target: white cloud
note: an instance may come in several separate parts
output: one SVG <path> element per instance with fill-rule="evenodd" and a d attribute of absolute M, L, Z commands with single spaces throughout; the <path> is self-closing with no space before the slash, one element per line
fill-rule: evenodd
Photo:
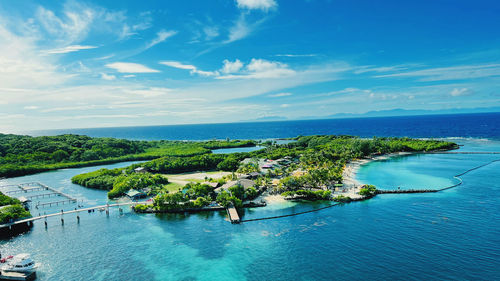
<path fill-rule="evenodd" d="M 290 107 L 290 104 L 281 104 L 280 107 L 282 108 L 286 108 Z"/>
<path fill-rule="evenodd" d="M 257 9 L 265 11 L 272 9 L 277 7 L 277 4 L 275 0 L 236 0 L 236 1 L 238 8 L 242 9 L 246 9 L 250 10 Z"/>
<path fill-rule="evenodd" d="M 26 110 L 34 110 L 40 108 L 37 106 L 24 106 L 23 108 Z"/>
<path fill-rule="evenodd" d="M 250 63 L 245 67 L 245 70 L 241 74 L 220 76 L 216 79 L 259 79 L 280 78 L 284 77 L 293 76 L 296 72 L 288 67 L 289 66 L 280 62 L 270 61 L 262 59 L 252 59 Z"/>
<path fill-rule="evenodd" d="M 116 78 L 116 76 L 114 75 L 109 75 L 105 73 L 101 73 L 101 78 L 105 80 L 112 81 L 110 80 L 115 80 Z"/>
<path fill-rule="evenodd" d="M 106 67 L 114 69 L 119 72 L 122 73 L 155 73 L 160 72 L 160 71 L 150 68 L 141 64 L 133 63 L 119 62 L 114 63 L 106 64 Z"/>
<path fill-rule="evenodd" d="M 175 61 L 161 61 L 160 64 L 180 69 L 186 70 L 190 70 L 191 75 L 192 74 L 198 74 L 202 76 L 216 76 L 220 74 L 216 71 L 205 71 L 199 70 L 196 66 L 192 65 L 183 64 L 179 62 Z"/>
<path fill-rule="evenodd" d="M 293 93 L 284 92 L 282 93 L 272 94 L 268 96 L 274 98 L 280 97 L 291 96 L 292 94 Z"/>
<path fill-rule="evenodd" d="M 472 95 L 473 93 L 473 91 L 471 89 L 467 88 L 454 88 L 450 93 L 450 95 L 454 97 L 463 96 Z"/>
<path fill-rule="evenodd" d="M 221 72 L 226 74 L 235 73 L 239 71 L 243 66 L 243 63 L 238 59 L 237 59 L 233 62 L 230 61 L 226 59 L 226 60 L 223 61 L 223 68 L 222 66 Z"/>
<path fill-rule="evenodd" d="M 81 50 L 92 49 L 97 48 L 97 46 L 81 45 L 71 45 L 61 48 L 59 48 L 46 51 L 45 53 L 50 54 L 63 54 L 72 52 L 76 52 Z"/>
<path fill-rule="evenodd" d="M 150 42 L 146 45 L 146 49 L 148 49 L 158 44 L 163 42 L 167 39 L 177 34 L 177 31 L 170 31 L 162 30 L 158 32 L 156 38 L 155 38 Z"/>
<path fill-rule="evenodd" d="M 43 86 L 55 85 L 61 83 L 67 79 L 69 75 L 59 74 L 57 63 L 50 57 L 44 56 L 40 56 L 40 52 L 37 47 L 37 37 L 31 34 L 21 35 L 15 33 L 7 29 L 7 24 L 0 15 L 0 85 L 4 88 L 10 88 L 14 89 L 19 88 L 33 88 Z"/>

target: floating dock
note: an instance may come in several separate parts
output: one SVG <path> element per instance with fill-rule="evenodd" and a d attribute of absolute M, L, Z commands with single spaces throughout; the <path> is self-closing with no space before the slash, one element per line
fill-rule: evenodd
<path fill-rule="evenodd" d="M 35 280 L 36 278 L 36 272 L 25 273 L 15 272 L 3 272 L 3 270 L 0 274 L 0 280 L 15 280 L 28 281 Z"/>
<path fill-rule="evenodd" d="M 34 207 L 38 208 L 49 207 L 67 204 L 76 203 L 77 199 L 44 184 L 39 182 L 31 182 L 27 183 L 23 183 L 14 185 L 8 185 L 0 186 L 0 191 L 7 195 L 17 197 L 22 194 L 26 198 L 30 200 L 42 198 L 59 197 L 63 197 L 63 200 L 59 200 L 48 202 L 34 204 Z M 26 193 L 36 192 L 37 191 L 49 191 L 49 193 L 36 194 L 32 195 L 27 195 Z M 4 190 L 9 189 L 11 190 Z"/>

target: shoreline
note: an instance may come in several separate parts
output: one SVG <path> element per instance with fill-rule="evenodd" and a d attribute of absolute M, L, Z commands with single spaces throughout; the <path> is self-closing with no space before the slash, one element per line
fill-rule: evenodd
<path fill-rule="evenodd" d="M 356 177 L 358 170 L 364 165 L 374 161 L 378 161 L 387 159 L 398 156 L 403 156 L 417 154 L 413 152 L 398 152 L 396 153 L 392 153 L 381 155 L 379 155 L 367 158 L 359 159 L 354 160 L 346 164 L 343 170 L 342 176 L 343 180 L 342 181 L 344 189 L 358 189 L 362 185 L 367 183 L 360 182 Z"/>

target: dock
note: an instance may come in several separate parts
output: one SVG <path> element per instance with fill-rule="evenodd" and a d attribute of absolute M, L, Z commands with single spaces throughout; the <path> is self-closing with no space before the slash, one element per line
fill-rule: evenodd
<path fill-rule="evenodd" d="M 75 203 L 77 202 L 77 199 L 71 196 L 44 184 L 39 182 L 30 182 L 13 185 L 6 185 L 0 186 L 0 191 L 9 196 L 19 197 L 21 195 L 30 200 L 41 198 L 59 197 L 63 197 L 63 200 L 58 200 L 50 202 L 38 203 L 34 206 L 37 208 L 49 207 Z M 37 191 L 51 191 L 46 193 L 31 195 L 26 195 L 28 193 Z M 12 190 L 3 191 L 6 189 L 10 189 Z"/>
<path fill-rule="evenodd" d="M 235 224 L 240 223 L 240 218 L 236 208 L 233 206 L 229 206 L 227 209 L 228 216 L 231 223 Z"/>
<path fill-rule="evenodd" d="M 13 280 L 28 281 L 35 280 L 36 278 L 36 272 L 25 273 L 15 272 L 4 272 L 2 271 L 0 275 L 0 280 Z"/>
<path fill-rule="evenodd" d="M 135 202 L 129 202 L 121 203 L 109 204 L 78 209 L 68 211 L 58 212 L 50 214 L 46 214 L 34 217 L 23 219 L 9 223 L 0 225 L 0 229 L 13 226 L 19 224 L 26 224 L 30 225 L 34 221 L 48 218 L 53 217 L 61 216 L 61 220 L 64 224 L 62 217 L 68 214 L 77 214 L 77 218 L 79 221 L 79 216 L 80 212 L 86 212 L 94 210 L 101 210 L 106 211 L 106 214 L 109 214 L 109 209 L 112 207 L 129 206 L 133 206 L 139 204 L 150 204 L 146 201 L 137 201 Z"/>

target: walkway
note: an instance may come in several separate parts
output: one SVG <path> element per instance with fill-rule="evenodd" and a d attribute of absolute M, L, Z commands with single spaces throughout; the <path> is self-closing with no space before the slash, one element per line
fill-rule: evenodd
<path fill-rule="evenodd" d="M 98 209 L 104 209 L 108 210 L 110 207 L 129 206 L 140 204 L 150 204 L 150 202 L 146 201 L 142 201 L 140 202 L 133 202 L 119 203 L 102 205 L 79 209 L 62 212 L 60 212 L 44 215 L 29 218 L 1 225 L 0 224 L 0 228 L 8 227 L 13 225 L 32 222 L 37 220 L 44 219 L 51 217 L 59 216 L 68 214 L 84 212 L 86 211 Z"/>

